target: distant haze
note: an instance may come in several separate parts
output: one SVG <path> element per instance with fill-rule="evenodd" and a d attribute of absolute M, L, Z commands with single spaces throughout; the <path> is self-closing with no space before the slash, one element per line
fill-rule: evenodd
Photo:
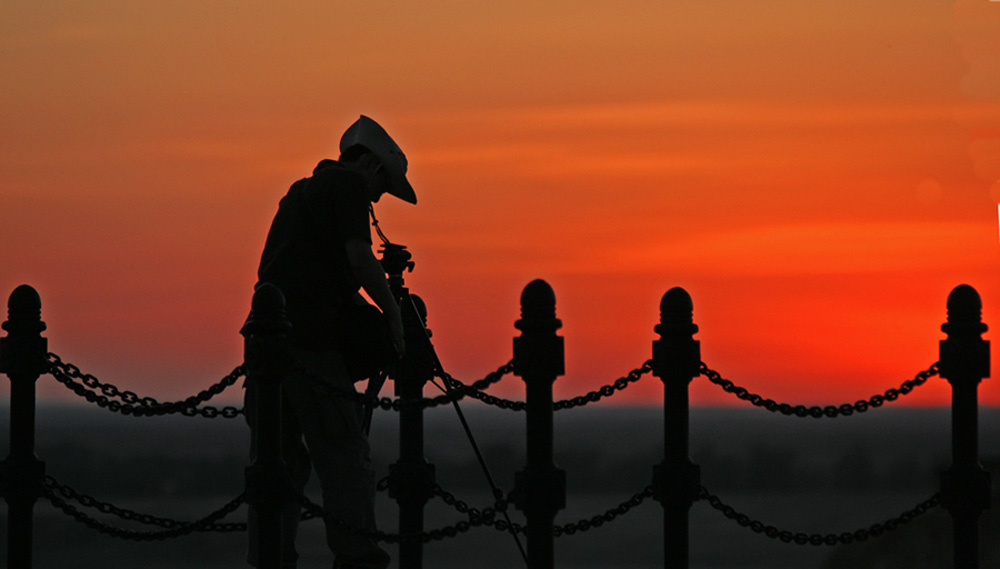
<path fill-rule="evenodd" d="M 699 409 L 692 413 L 692 459 L 701 466 L 704 486 L 750 517 L 794 531 L 830 533 L 855 530 L 896 516 L 938 491 L 938 474 L 949 465 L 949 419 L 947 409 L 886 409 L 835 421 L 779 417 L 761 410 Z M 249 433 L 241 420 L 169 417 L 139 419 L 114 416 L 102 410 L 44 406 L 39 410 L 38 453 L 51 477 L 95 498 L 146 513 L 188 520 L 208 513 L 242 491 Z M 556 416 L 556 464 L 567 471 L 567 506 L 556 518 L 559 525 L 586 518 L 613 507 L 651 483 L 652 465 L 662 460 L 662 418 L 656 408 L 602 408 L 559 412 Z M 822 567 L 827 559 L 856 559 L 843 567 L 859 567 L 858 555 L 873 563 L 887 555 L 914 550 L 946 551 L 949 532 L 948 516 L 940 508 L 878 540 L 838 548 L 786 545 L 743 529 L 701 501 L 692 507 L 692 567 L 767 569 L 778 559 L 792 567 Z M 155 569 L 181 566 L 208 569 L 242 568 L 246 534 L 205 533 L 163 542 L 135 543 L 104 537 L 66 517 L 42 500 L 36 508 L 36 557 L 39 566 L 61 566 L 71 558 L 77 567 L 127 568 L 139 557 Z M 559 569 L 611 566 L 633 569 L 662 566 L 662 511 L 658 504 L 649 500 L 624 517 L 586 534 L 559 538 L 556 543 Z M 487 485 L 451 408 L 428 411 L 427 458 L 435 465 L 440 485 L 478 508 L 491 503 Z M 500 488 L 510 490 L 515 472 L 524 469 L 524 415 L 465 405 L 471 427 Z M 426 548 L 427 567 L 447 569 L 468 566 L 470 558 L 486 569 L 520 566 L 516 549 L 510 537 L 482 527 Z M 376 414 L 372 442 L 377 477 L 382 478 L 398 456 L 395 414 Z M 305 569 L 330 566 L 319 522 L 305 522 L 298 541 Z M 995 474 L 1000 462 L 1000 411 L 981 411 L 982 459 Z M 382 493 L 377 497 L 379 525 L 388 532 L 396 529 L 397 505 Z M 442 527 L 461 517 L 434 499 L 428 509 L 428 527 Z M 984 532 L 1000 526 L 1000 503 L 984 516 Z M 6 423 L 0 426 L 0 455 L 7 455 Z M 100 518 L 115 525 L 145 529 L 114 518 Z M 313 480 L 306 492 L 318 500 L 318 488 Z M 522 513 L 511 511 L 514 521 L 523 521 Z M 242 522 L 242 508 L 230 519 Z M 984 542 L 997 555 L 994 543 Z"/>

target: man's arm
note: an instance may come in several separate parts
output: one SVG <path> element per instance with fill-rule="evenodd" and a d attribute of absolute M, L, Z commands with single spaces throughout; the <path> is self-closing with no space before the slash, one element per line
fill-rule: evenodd
<path fill-rule="evenodd" d="M 360 238 L 349 238 L 345 244 L 347 258 L 350 270 L 358 280 L 361 286 L 386 316 L 397 349 L 400 354 L 405 353 L 405 342 L 400 310 L 388 285 L 383 268 L 372 251 L 371 244 Z"/>

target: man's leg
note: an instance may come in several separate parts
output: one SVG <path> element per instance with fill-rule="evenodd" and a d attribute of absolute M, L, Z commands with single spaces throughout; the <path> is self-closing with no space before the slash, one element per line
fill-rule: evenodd
<path fill-rule="evenodd" d="M 336 352 L 315 359 L 309 367 L 315 370 L 322 369 L 325 381 L 311 379 L 295 384 L 295 388 L 286 391 L 286 395 L 294 408 L 322 488 L 324 508 L 354 530 L 346 529 L 333 522 L 326 522 L 327 542 L 336 557 L 338 566 L 347 569 L 383 569 L 389 565 L 389 556 L 370 539 L 360 534 L 357 528 L 370 532 L 376 529 L 374 514 L 374 474 L 371 468 L 368 440 L 362 429 L 363 408 L 357 403 L 337 394 L 346 391 L 354 392 L 353 384 L 348 380 L 339 356 Z"/>

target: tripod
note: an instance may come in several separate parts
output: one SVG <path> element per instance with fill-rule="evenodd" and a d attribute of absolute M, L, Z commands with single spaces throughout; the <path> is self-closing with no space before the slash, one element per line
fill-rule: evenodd
<path fill-rule="evenodd" d="M 412 271 L 415 264 L 405 246 L 384 240 L 380 261 L 387 274 L 389 286 L 400 307 L 407 348 L 394 374 L 396 393 L 400 400 L 418 402 L 423 398 L 423 385 L 428 381 L 434 382 L 434 375 L 444 376 L 444 370 L 431 340 L 431 333 L 426 327 L 427 308 L 424 302 L 405 287 L 403 271 Z M 390 470 L 390 495 L 400 503 L 400 533 L 419 533 L 423 531 L 423 505 L 433 495 L 434 479 L 433 466 L 426 463 L 423 454 L 423 406 L 417 404 L 404 406 L 400 411 L 400 460 Z M 452 404 L 488 483 L 495 501 L 503 500 L 504 496 L 494 480 L 458 401 L 455 397 Z M 400 543 L 401 569 L 408 549 L 412 557 L 419 560 L 422 544 L 418 542 Z M 522 557 L 527 565 L 527 555 L 505 510 L 504 515 Z M 453 393 L 452 387 L 446 379 L 439 388 L 447 394 Z M 368 386 L 377 394 L 382 384 Z"/>

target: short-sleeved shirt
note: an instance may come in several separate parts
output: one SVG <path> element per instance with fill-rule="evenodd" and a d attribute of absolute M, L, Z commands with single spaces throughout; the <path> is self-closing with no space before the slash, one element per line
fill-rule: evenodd
<path fill-rule="evenodd" d="M 340 309 L 361 287 L 349 268 L 345 243 L 353 237 L 372 243 L 368 220 L 369 204 L 362 175 L 332 160 L 323 160 L 315 169 L 312 177 L 297 181 L 281 200 L 268 235 L 258 272 L 258 284 L 268 282 L 278 286 L 285 296 L 287 316 L 293 327 L 289 335 L 294 343 L 306 348 L 323 349 L 335 347 L 336 321 Z"/>

